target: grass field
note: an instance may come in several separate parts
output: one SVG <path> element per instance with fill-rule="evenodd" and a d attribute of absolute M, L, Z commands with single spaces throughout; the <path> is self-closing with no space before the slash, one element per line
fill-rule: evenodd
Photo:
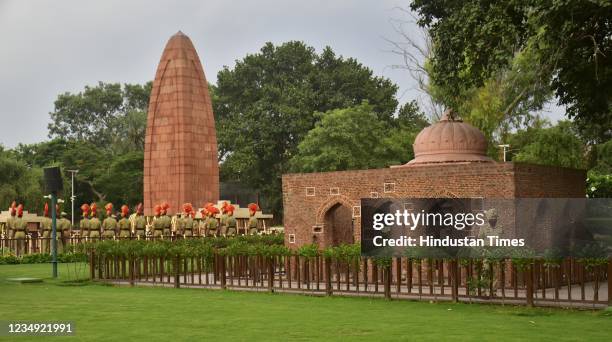
<path fill-rule="evenodd" d="M 249 340 L 283 341 L 290 340 L 437 340 L 485 340 L 612 341 L 612 317 L 609 312 L 550 309 L 532 309 L 521 307 L 466 304 L 433 303 L 360 298 L 316 297 L 297 295 L 236 292 L 193 289 L 178 289 L 154 287 L 117 287 L 94 284 L 68 285 L 64 281 L 76 278 L 73 266 L 59 265 L 60 279 L 56 281 L 49 279 L 50 265 L 2 265 L 0 269 L 0 320 L 69 320 L 75 322 L 76 337 L 54 337 L 53 341 L 67 340 L 90 341 L 124 341 Z M 9 283 L 6 278 L 24 276 L 47 278 L 43 284 L 21 284 Z M 0 336 L 0 340 L 23 340 L 40 341 L 45 339 L 38 336 L 22 336 L 18 338 Z M 86 269 L 83 265 L 80 270 L 85 274 Z"/>

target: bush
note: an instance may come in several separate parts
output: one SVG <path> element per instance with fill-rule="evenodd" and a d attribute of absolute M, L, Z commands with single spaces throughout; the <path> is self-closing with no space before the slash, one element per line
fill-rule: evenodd
<path fill-rule="evenodd" d="M 612 197 L 612 175 L 608 174 L 600 174 L 593 172 L 589 172 L 587 180 L 587 197 L 592 198 L 608 198 Z"/>
<path fill-rule="evenodd" d="M 18 264 L 20 263 L 20 259 L 15 256 L 16 255 L 9 254 L 8 255 L 0 257 L 0 264 Z"/>
<path fill-rule="evenodd" d="M 5 264 L 27 264 L 48 263 L 52 262 L 52 257 L 50 254 L 38 253 L 33 254 L 29 254 L 18 257 L 12 254 L 4 256 L 0 256 L 0 265 Z M 63 253 L 58 255 L 58 262 L 63 263 L 83 262 L 87 262 L 87 255 L 82 253 Z"/>
<path fill-rule="evenodd" d="M 347 244 L 341 244 L 340 246 L 330 247 L 324 250 L 323 253 L 324 256 L 331 259 L 347 263 L 358 261 L 361 255 L 360 244 L 353 244 L 349 245 Z"/>
<path fill-rule="evenodd" d="M 284 235 L 265 235 L 263 236 L 240 236 L 233 238 L 222 237 L 202 239 L 179 239 L 174 241 L 164 240 L 149 241 L 145 240 L 107 240 L 98 242 L 78 248 L 79 251 L 88 252 L 94 252 L 99 256 L 120 257 L 167 257 L 171 256 L 186 257 L 203 257 L 207 262 L 211 261 L 215 251 L 221 255 L 248 255 L 279 256 L 290 255 L 291 251 L 284 246 Z"/>
<path fill-rule="evenodd" d="M 297 252 L 300 256 L 308 258 L 313 258 L 319 255 L 319 250 L 317 245 L 315 244 L 307 244 L 300 247 Z"/>
<path fill-rule="evenodd" d="M 52 256 L 48 254 L 31 254 L 27 255 L 24 255 L 21 259 L 20 263 L 25 264 L 45 263 L 53 261 L 52 260 Z"/>

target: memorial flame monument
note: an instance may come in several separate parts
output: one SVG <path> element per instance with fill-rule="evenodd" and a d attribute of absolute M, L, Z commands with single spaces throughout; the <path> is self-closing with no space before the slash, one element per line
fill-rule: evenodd
<path fill-rule="evenodd" d="M 144 197 L 145 215 L 152 215 L 155 204 L 166 202 L 170 205 L 170 212 L 180 211 L 183 203 L 192 202 L 196 207 L 206 202 L 216 202 L 219 198 L 219 174 L 214 116 L 207 83 L 199 57 L 189 37 L 179 31 L 169 39 L 161 57 L 154 80 L 149 104 L 145 143 L 144 176 Z"/>

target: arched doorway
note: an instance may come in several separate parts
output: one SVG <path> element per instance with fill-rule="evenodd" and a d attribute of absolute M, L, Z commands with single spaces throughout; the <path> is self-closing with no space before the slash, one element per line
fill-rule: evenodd
<path fill-rule="evenodd" d="M 350 208 L 340 203 L 337 203 L 330 208 L 325 214 L 326 245 L 331 246 L 336 246 L 343 243 L 347 244 L 351 244 L 354 242 L 353 229 L 353 222 L 352 213 Z"/>

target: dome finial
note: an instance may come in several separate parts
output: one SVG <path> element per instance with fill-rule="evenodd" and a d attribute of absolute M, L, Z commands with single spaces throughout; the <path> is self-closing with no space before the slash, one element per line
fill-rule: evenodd
<path fill-rule="evenodd" d="M 462 122 L 462 120 L 459 116 L 457 112 L 455 112 L 452 108 L 448 108 L 444 113 L 441 118 L 440 121 L 451 121 Z"/>

